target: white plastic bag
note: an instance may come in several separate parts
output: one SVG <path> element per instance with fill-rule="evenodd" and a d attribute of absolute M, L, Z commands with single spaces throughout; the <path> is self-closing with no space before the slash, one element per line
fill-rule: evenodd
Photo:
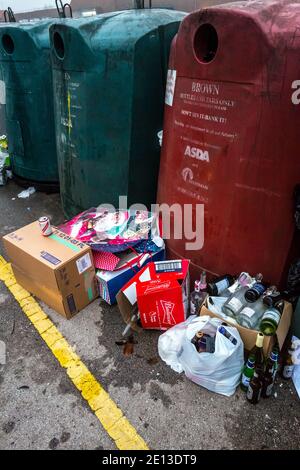
<path fill-rule="evenodd" d="M 187 377 L 194 382 L 214 392 L 224 395 L 229 396 L 233 394 L 240 381 L 241 372 L 244 364 L 244 347 L 238 331 L 235 327 L 229 326 L 224 327 L 237 340 L 237 344 L 235 345 L 221 333 L 217 330 L 221 325 L 222 321 L 216 318 L 212 318 L 208 316 L 191 316 L 184 322 L 174 326 L 159 337 L 158 346 L 158 351 L 161 358 L 174 370 L 178 372 L 184 371 Z M 191 340 L 199 330 L 210 335 L 216 335 L 215 340 L 215 353 L 198 353 Z"/>

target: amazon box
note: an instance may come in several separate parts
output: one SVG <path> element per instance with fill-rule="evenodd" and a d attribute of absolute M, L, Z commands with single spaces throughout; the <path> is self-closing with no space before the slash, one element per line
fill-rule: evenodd
<path fill-rule="evenodd" d="M 56 229 L 47 237 L 42 236 L 38 221 L 22 228 L 3 237 L 4 247 L 12 264 L 12 268 L 17 281 L 21 286 L 40 299 L 60 314 L 69 319 L 85 307 L 98 296 L 94 265 L 90 247 Z"/>

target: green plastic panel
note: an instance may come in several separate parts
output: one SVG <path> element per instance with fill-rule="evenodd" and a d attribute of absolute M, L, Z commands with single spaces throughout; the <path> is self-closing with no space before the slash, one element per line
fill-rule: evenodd
<path fill-rule="evenodd" d="M 156 189 L 160 152 L 157 132 L 162 129 L 165 85 L 170 46 L 185 13 L 170 10 L 154 9 L 150 10 L 132 10 L 101 15 L 92 19 L 65 20 L 50 27 L 50 34 L 53 70 L 56 132 L 62 203 L 65 214 L 70 216 L 90 207 L 105 203 L 118 207 L 119 195 L 127 196 L 129 204 L 142 203 L 148 206 L 156 201 Z"/>

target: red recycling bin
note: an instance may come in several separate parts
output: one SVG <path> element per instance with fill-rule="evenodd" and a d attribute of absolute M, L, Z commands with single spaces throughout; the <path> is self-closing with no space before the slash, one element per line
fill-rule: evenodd
<path fill-rule="evenodd" d="M 164 131 L 158 194 L 158 203 L 194 204 L 204 204 L 204 244 L 202 249 L 186 250 L 186 240 L 171 238 L 167 243 L 169 256 L 191 259 L 193 278 L 202 268 L 213 274 L 238 273 L 245 270 L 253 274 L 262 271 L 266 280 L 281 286 L 293 252 L 294 227 L 293 210 L 293 191 L 300 178 L 300 3 L 258 1 L 254 2 L 240 2 L 196 11 L 185 18 L 173 42 L 170 59 L 166 97 Z"/>

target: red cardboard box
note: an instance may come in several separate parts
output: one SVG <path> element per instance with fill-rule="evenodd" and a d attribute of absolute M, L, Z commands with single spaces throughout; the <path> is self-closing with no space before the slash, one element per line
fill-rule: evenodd
<path fill-rule="evenodd" d="M 130 320 L 130 313 L 135 303 L 137 303 L 143 328 L 165 330 L 185 320 L 188 312 L 189 302 L 189 260 L 168 261 L 152 262 L 147 265 L 122 288 L 117 297 L 119 307 L 124 319 L 128 323 Z"/>

